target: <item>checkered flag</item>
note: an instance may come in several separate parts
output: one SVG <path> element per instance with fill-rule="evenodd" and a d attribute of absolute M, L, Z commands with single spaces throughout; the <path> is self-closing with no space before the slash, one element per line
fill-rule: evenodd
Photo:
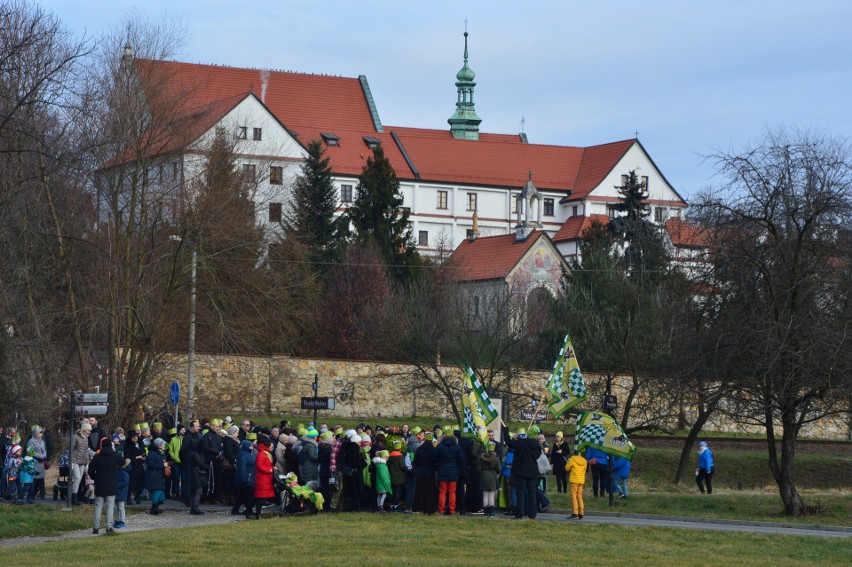
<path fill-rule="evenodd" d="M 573 368 L 570 373 L 567 382 L 568 389 L 577 397 L 584 398 L 589 394 L 579 368 Z"/>
<path fill-rule="evenodd" d="M 476 432 L 476 428 L 472 412 L 469 407 L 464 407 L 463 429 L 462 433 L 473 434 Z"/>
<path fill-rule="evenodd" d="M 566 334 L 563 345 L 546 386 L 550 396 L 548 403 L 548 410 L 554 417 L 558 418 L 583 401 L 588 397 L 588 392 L 580 370 L 570 336 Z"/>

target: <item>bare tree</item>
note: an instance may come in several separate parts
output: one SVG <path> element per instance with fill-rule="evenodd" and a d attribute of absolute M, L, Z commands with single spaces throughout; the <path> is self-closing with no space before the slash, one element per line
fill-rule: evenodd
<path fill-rule="evenodd" d="M 720 152 L 713 156 L 726 183 L 719 193 L 703 195 L 698 205 L 717 235 L 715 264 L 717 280 L 730 296 L 717 316 L 726 319 L 729 333 L 715 349 L 716 358 L 737 378 L 736 398 L 740 419 L 753 421 L 766 429 L 770 468 L 788 514 L 796 516 L 809 511 L 796 487 L 794 467 L 797 439 L 804 424 L 847 409 L 841 400 L 847 399 L 852 371 L 850 352 L 850 246 L 845 234 L 852 219 L 852 160 L 847 142 L 803 131 L 778 129 L 769 131 L 759 143 L 739 152 Z"/>

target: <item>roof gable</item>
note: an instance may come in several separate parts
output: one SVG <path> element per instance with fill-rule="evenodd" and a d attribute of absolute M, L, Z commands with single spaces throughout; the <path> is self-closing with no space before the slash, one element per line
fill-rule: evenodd
<path fill-rule="evenodd" d="M 591 226 L 593 222 L 597 221 L 604 225 L 609 224 L 609 218 L 605 215 L 594 214 L 587 216 L 574 216 L 566 220 L 551 240 L 555 243 L 576 240 L 582 237 L 583 233 Z"/>
<path fill-rule="evenodd" d="M 542 237 L 547 238 L 546 234 L 540 231 L 534 231 L 523 241 L 516 241 L 516 234 L 510 234 L 464 240 L 456 249 L 445 265 L 448 271 L 449 279 L 456 282 L 468 282 L 501 279 L 505 279 L 531 248 Z"/>

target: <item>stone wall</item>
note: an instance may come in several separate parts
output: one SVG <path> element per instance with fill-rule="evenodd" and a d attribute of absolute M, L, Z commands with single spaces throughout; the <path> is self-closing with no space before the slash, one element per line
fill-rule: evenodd
<path fill-rule="evenodd" d="M 282 355 L 270 356 L 196 355 L 196 395 L 199 414 L 205 416 L 233 414 L 298 415 L 312 416 L 313 411 L 300 409 L 300 398 L 311 396 L 314 374 L 318 376 L 318 396 L 336 398 L 336 410 L 320 410 L 319 415 L 328 420 L 338 417 L 391 417 L 404 418 L 429 417 L 446 418 L 453 415 L 447 398 L 431 389 L 421 387 L 424 381 L 413 367 L 401 364 L 288 357 Z M 541 397 L 549 371 L 530 371 L 510 384 L 510 410 L 514 420 L 521 408 L 531 408 L 532 395 Z M 154 388 L 165 393 L 173 380 L 180 382 L 182 399 L 186 396 L 187 359 L 184 354 L 167 355 Z M 847 438 L 849 428 L 842 418 L 835 420 L 823 420 L 803 428 L 803 435 L 827 438 Z M 759 428 L 738 424 L 720 417 L 705 426 L 706 431 L 763 433 Z M 586 381 L 592 395 L 584 405 L 589 408 L 599 408 L 598 396 L 604 391 L 605 380 L 602 376 L 586 375 Z M 619 405 L 623 404 L 627 394 L 627 377 L 614 377 L 613 393 L 619 396 Z M 457 378 L 460 389 L 461 369 L 445 366 L 442 370 Z M 644 416 L 638 414 L 634 419 L 641 420 Z"/>

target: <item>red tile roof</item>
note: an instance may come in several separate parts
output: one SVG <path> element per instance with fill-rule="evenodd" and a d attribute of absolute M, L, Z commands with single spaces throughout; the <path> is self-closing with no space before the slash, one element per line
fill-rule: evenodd
<path fill-rule="evenodd" d="M 552 239 L 553 243 L 575 240 L 580 238 L 588 227 L 589 228 L 594 221 L 597 221 L 604 225 L 608 225 L 609 219 L 606 215 L 595 214 L 588 216 L 577 216 L 568 218 Z"/>
<path fill-rule="evenodd" d="M 545 234 L 540 231 L 534 231 L 525 241 L 517 242 L 513 233 L 504 235 L 476 238 L 475 240 L 465 239 L 456 249 L 445 265 L 449 279 L 456 282 L 489 280 L 494 279 L 504 279 L 530 249 Z"/>
<path fill-rule="evenodd" d="M 358 176 L 370 152 L 362 137 L 366 135 L 378 138 L 400 179 L 411 180 L 417 178 L 390 133 L 396 134 L 421 179 L 439 182 L 520 188 L 525 184 L 530 170 L 537 188 L 573 192 L 571 198 L 582 198 L 601 182 L 636 141 L 632 139 L 587 148 L 522 143 L 518 135 L 480 133 L 479 141 L 455 140 L 448 129 L 439 130 L 386 126 L 383 133 L 377 132 L 361 82 L 356 78 L 351 78 L 151 60 L 135 60 L 137 73 L 150 101 L 158 98 L 171 113 L 180 104 L 187 109 L 203 107 L 237 95 L 252 91 L 303 145 L 320 137 L 321 132 L 332 133 L 340 137 L 340 147 L 328 147 L 326 153 L 336 174 Z"/>
<path fill-rule="evenodd" d="M 702 229 L 693 223 L 677 218 L 669 218 L 664 225 L 674 246 L 684 248 L 703 248 L 707 246 L 707 236 Z"/>

